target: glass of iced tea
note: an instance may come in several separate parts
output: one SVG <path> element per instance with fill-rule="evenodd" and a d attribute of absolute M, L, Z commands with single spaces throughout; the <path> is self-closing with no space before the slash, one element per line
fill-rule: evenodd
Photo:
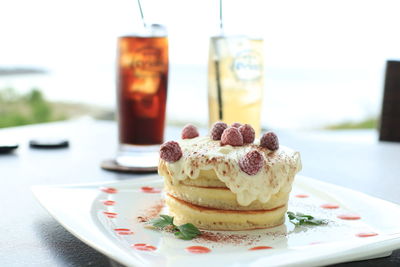
<path fill-rule="evenodd" d="M 217 36 L 210 39 L 208 79 L 209 122 L 210 126 L 217 121 L 223 121 L 229 124 L 236 122 L 247 123 L 253 126 L 257 135 L 259 135 L 261 130 L 261 113 L 263 92 L 264 88 L 263 43 L 263 39 L 252 38 L 245 36 Z"/>
<path fill-rule="evenodd" d="M 131 167 L 144 168 L 157 166 L 159 145 L 163 143 L 167 92 L 168 82 L 168 39 L 166 33 L 165 27 L 158 25 L 152 25 L 145 34 L 123 36 L 118 39 L 117 84 L 117 96 L 119 136 L 119 152 L 116 160 L 118 164 Z"/>

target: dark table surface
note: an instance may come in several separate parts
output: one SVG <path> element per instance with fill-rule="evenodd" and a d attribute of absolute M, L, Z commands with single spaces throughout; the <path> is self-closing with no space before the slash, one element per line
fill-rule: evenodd
<path fill-rule="evenodd" d="M 0 155 L 0 192 L 1 200 L 0 210 L 1 214 L 0 225 L 1 236 L 0 241 L 0 266 L 116 266 L 115 262 L 83 243 L 68 232 L 43 209 L 35 199 L 30 190 L 31 185 L 40 185 L 78 183 L 131 179 L 140 175 L 107 172 L 100 168 L 100 161 L 114 156 L 117 148 L 117 131 L 115 122 L 94 121 L 89 119 L 11 128 L 0 130 L 0 142 L 15 141 L 21 145 L 13 154 Z M 348 131 L 278 132 L 281 143 L 301 151 L 303 166 L 301 174 L 354 189 L 380 198 L 400 204 L 400 143 L 385 143 L 377 141 L 377 132 L 370 130 L 365 131 Z M 70 148 L 50 150 L 29 149 L 28 140 L 37 137 L 67 137 L 70 141 Z M 400 266 L 400 250 L 396 250 L 390 257 L 359 262 L 345 263 L 337 266 Z M 176 139 L 179 133 L 178 129 L 170 127 L 167 132 L 167 139 Z"/>

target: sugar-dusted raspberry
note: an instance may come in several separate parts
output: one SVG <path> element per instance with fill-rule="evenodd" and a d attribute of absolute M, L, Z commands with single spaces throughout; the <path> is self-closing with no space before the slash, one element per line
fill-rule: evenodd
<path fill-rule="evenodd" d="M 241 134 L 238 129 L 233 127 L 228 127 L 230 128 L 225 129 L 221 137 L 221 145 L 242 146 L 243 144 L 243 138 Z"/>
<path fill-rule="evenodd" d="M 242 126 L 242 124 L 238 122 L 236 122 L 232 124 L 231 127 L 238 128 L 241 126 Z"/>
<path fill-rule="evenodd" d="M 255 132 L 251 125 L 247 124 L 245 124 L 241 126 L 240 125 L 239 130 L 243 137 L 243 141 L 245 144 L 252 143 L 254 143 L 253 142 L 255 138 Z"/>
<path fill-rule="evenodd" d="M 178 161 L 182 156 L 182 151 L 178 143 L 174 141 L 169 141 L 161 145 L 160 150 L 160 158 L 170 163 Z"/>
<path fill-rule="evenodd" d="M 264 159 L 261 153 L 256 150 L 252 150 L 243 156 L 239 161 L 239 166 L 241 170 L 249 175 L 253 175 L 257 174 L 264 164 Z"/>
<path fill-rule="evenodd" d="M 187 124 L 183 129 L 181 134 L 181 138 L 184 139 L 191 139 L 199 136 L 199 133 L 196 127 L 190 124 Z"/>
<path fill-rule="evenodd" d="M 213 124 L 210 134 L 212 140 L 221 140 L 221 136 L 225 129 L 228 127 L 226 123 L 222 122 L 217 122 Z"/>
<path fill-rule="evenodd" d="M 272 132 L 267 132 L 266 134 L 265 132 L 261 138 L 260 143 L 261 146 L 273 151 L 279 149 L 279 142 L 278 138 L 276 134 Z"/>

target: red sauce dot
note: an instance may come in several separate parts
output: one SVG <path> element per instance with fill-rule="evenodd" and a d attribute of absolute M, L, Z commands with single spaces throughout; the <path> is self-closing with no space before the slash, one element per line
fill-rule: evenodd
<path fill-rule="evenodd" d="M 111 206 L 115 205 L 116 202 L 111 200 L 103 200 L 102 203 L 107 206 Z"/>
<path fill-rule="evenodd" d="M 272 247 L 268 246 L 255 246 L 257 247 L 253 247 L 248 250 L 261 250 L 268 249 L 272 249 Z"/>
<path fill-rule="evenodd" d="M 117 228 L 113 230 L 117 231 L 130 231 L 130 229 L 124 228 Z"/>
<path fill-rule="evenodd" d="M 305 194 L 297 194 L 299 195 L 295 195 L 295 197 L 300 198 L 308 198 L 309 196 Z"/>
<path fill-rule="evenodd" d="M 368 237 L 377 236 L 378 234 L 379 233 L 369 232 L 362 232 L 364 233 L 359 233 L 355 235 L 358 237 Z"/>
<path fill-rule="evenodd" d="M 115 231 L 120 235 L 130 235 L 134 233 L 129 229 L 125 228 L 117 228 L 113 230 Z"/>
<path fill-rule="evenodd" d="M 161 191 L 162 190 L 158 189 L 152 187 L 144 186 L 146 187 L 141 187 L 142 192 L 147 193 L 160 193 Z"/>
<path fill-rule="evenodd" d="M 191 247 L 187 247 L 186 250 L 187 251 L 191 253 L 201 254 L 203 253 L 207 253 L 211 252 L 211 249 L 207 248 L 208 247 L 198 246 L 189 246 Z"/>
<path fill-rule="evenodd" d="M 157 249 L 155 246 L 153 246 L 145 244 L 140 243 L 138 244 L 131 245 L 131 247 L 137 250 L 146 251 L 153 251 Z"/>
<path fill-rule="evenodd" d="M 142 243 L 139 243 L 131 245 L 133 247 L 147 246 L 145 245 L 147 244 Z"/>
<path fill-rule="evenodd" d="M 118 231 L 117 233 L 120 235 L 130 235 L 134 233 L 131 231 Z"/>
<path fill-rule="evenodd" d="M 101 188 L 100 189 L 100 190 L 106 193 L 113 194 L 117 193 L 117 189 L 116 188 L 108 187 L 103 187 Z"/>
<path fill-rule="evenodd" d="M 118 214 L 113 212 L 108 212 L 104 211 L 103 214 L 104 214 L 109 218 L 116 218 Z"/>
<path fill-rule="evenodd" d="M 339 207 L 340 206 L 336 204 L 332 204 L 326 203 L 328 204 L 324 204 L 320 206 L 321 208 L 328 209 L 338 209 Z"/>
<path fill-rule="evenodd" d="M 337 216 L 339 219 L 346 220 L 357 220 L 361 219 L 361 217 L 357 215 L 349 214 L 345 214 Z"/>

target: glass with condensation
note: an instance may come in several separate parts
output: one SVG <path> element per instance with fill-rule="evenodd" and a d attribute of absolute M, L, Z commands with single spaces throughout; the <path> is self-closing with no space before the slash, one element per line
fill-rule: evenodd
<path fill-rule="evenodd" d="M 119 152 L 116 160 L 118 164 L 131 167 L 141 168 L 145 168 L 157 166 L 159 145 L 163 143 L 164 139 L 165 118 L 168 82 L 168 71 L 169 67 L 168 54 L 168 39 L 165 27 L 158 25 L 153 25 L 143 34 L 128 35 L 120 37 L 118 41 L 117 78 L 117 97 L 118 117 L 119 139 Z"/>
<path fill-rule="evenodd" d="M 215 121 L 225 121 L 228 125 L 236 122 L 251 124 L 257 135 L 259 135 L 261 130 L 261 114 L 264 85 L 264 68 L 263 45 L 263 39 L 244 36 L 216 36 L 210 38 L 208 72 L 208 89 L 209 123 L 210 127 Z"/>

